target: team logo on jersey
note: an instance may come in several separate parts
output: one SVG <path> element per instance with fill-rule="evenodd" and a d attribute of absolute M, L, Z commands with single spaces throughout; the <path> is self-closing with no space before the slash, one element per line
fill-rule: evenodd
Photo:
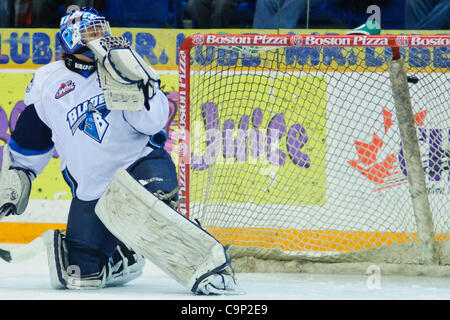
<path fill-rule="evenodd" d="M 75 89 L 75 83 L 71 80 L 61 84 L 59 89 L 58 90 L 55 95 L 55 98 L 58 99 L 62 97 Z"/>
<path fill-rule="evenodd" d="M 106 107 L 104 95 L 100 94 L 89 99 L 72 108 L 67 114 L 67 120 L 73 136 L 78 129 L 86 134 L 97 142 L 101 143 L 110 124 L 105 119 L 110 112 Z"/>

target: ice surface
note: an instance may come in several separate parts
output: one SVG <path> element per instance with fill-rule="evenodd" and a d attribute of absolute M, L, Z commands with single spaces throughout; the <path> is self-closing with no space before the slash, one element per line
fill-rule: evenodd
<path fill-rule="evenodd" d="M 366 275 L 339 275 L 305 274 L 238 273 L 237 277 L 241 287 L 247 294 L 236 296 L 215 296 L 209 297 L 193 295 L 151 263 L 147 262 L 143 275 L 139 278 L 121 287 L 113 287 L 88 291 L 56 290 L 51 288 L 48 274 L 46 253 L 42 252 L 28 261 L 12 264 L 0 260 L 0 300 L 112 300 L 218 300 L 342 300 L 446 300 L 450 299 L 450 279 L 444 278 L 388 276 L 381 275 L 378 282 Z"/>

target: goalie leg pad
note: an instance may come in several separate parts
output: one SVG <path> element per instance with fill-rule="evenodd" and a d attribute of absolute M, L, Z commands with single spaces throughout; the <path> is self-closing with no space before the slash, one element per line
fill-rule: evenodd
<path fill-rule="evenodd" d="M 96 213 L 104 224 L 118 239 L 138 252 L 151 261 L 186 288 L 195 292 L 205 278 L 228 266 L 230 262 L 225 249 L 214 237 L 195 223 L 183 216 L 145 189 L 142 185 L 129 175 L 125 169 L 118 169 L 115 174 L 113 181 L 98 202 L 96 206 Z"/>

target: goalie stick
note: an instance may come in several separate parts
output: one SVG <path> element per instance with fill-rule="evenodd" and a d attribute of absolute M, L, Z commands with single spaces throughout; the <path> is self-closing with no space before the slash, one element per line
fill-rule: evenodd
<path fill-rule="evenodd" d="M 17 263 L 28 260 L 34 257 L 46 249 L 46 242 L 44 238 L 45 233 L 28 243 L 15 248 L 7 249 L 0 249 L 0 258 L 9 263 Z M 50 230 L 45 232 L 52 231 Z"/>

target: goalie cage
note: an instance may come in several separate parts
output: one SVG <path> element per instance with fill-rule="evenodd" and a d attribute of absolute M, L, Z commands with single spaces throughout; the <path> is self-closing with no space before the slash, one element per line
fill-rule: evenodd
<path fill-rule="evenodd" d="M 198 221 L 224 245 L 229 245 L 229 254 L 237 271 L 256 271 L 350 273 L 365 273 L 371 264 L 376 264 L 384 274 L 449 275 L 450 151 L 450 120 L 449 113 L 450 89 L 449 72 L 450 36 L 392 35 L 388 36 L 332 35 L 197 34 L 187 37 L 179 48 L 179 72 L 178 173 L 181 187 L 180 196 L 187 198 L 180 206 L 181 212 Z"/>

